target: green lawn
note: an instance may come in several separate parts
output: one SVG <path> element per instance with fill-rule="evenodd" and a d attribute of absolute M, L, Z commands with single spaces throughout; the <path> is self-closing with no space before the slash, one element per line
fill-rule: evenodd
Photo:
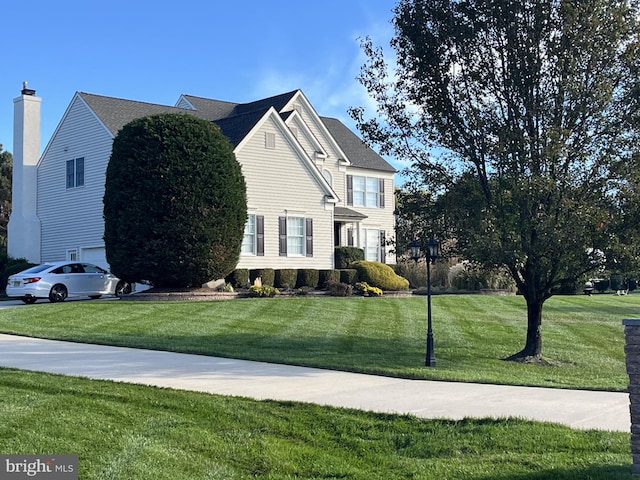
<path fill-rule="evenodd" d="M 563 426 L 512 419 L 447 421 L 418 419 L 414 417 L 378 414 L 285 402 L 259 401 L 101 381 L 0 369 L 0 453 L 66 453 L 79 455 L 79 478 L 84 480 L 271 479 L 319 479 L 338 478 L 356 480 L 432 479 L 447 480 L 603 480 L 632 479 L 628 433 L 574 430 Z M 61 311 L 59 306 L 32 309 Z M 85 308 L 78 303 L 69 307 Z"/>
<path fill-rule="evenodd" d="M 424 367 L 426 325 L 426 298 L 355 298 L 304 297 L 203 302 L 68 302 L 60 304 L 42 304 L 0 310 L 0 331 L 33 336 L 204 354 L 414 378 L 439 379 L 624 391 L 628 382 L 625 367 L 622 318 L 640 316 L 640 295 L 617 296 L 609 295 L 552 297 L 546 304 L 543 314 L 543 353 L 550 366 L 518 364 L 499 360 L 519 350 L 525 340 L 526 318 L 524 300 L 518 296 L 444 295 L 433 297 L 433 319 L 437 368 Z"/>

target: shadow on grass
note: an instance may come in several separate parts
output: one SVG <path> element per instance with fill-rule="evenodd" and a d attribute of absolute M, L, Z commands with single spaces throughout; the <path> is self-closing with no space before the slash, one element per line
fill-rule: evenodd
<path fill-rule="evenodd" d="M 262 335 L 258 332 L 207 334 L 202 335 L 148 332 L 111 334 L 97 331 L 71 333 L 60 336 L 60 330 L 52 330 L 50 335 L 45 328 L 34 332 L 34 336 L 78 343 L 86 343 L 189 354 L 336 370 L 400 378 L 514 385 L 527 385 L 594 390 L 625 391 L 627 386 L 626 372 L 622 371 L 623 378 L 619 388 L 612 388 L 610 377 L 600 385 L 594 384 L 590 374 L 586 380 L 579 370 L 571 367 L 527 365 L 501 361 L 501 357 L 493 345 L 480 352 L 470 352 L 466 355 L 446 344 L 436 344 L 437 369 L 424 368 L 425 348 L 423 338 L 396 337 L 384 339 L 365 336 L 340 335 L 330 336 L 308 335 L 302 334 L 298 336 L 289 334 L 281 336 L 276 333 Z"/>
<path fill-rule="evenodd" d="M 474 477 L 474 480 L 630 480 L 640 478 L 640 477 L 634 476 L 630 465 L 603 465 L 584 468 L 568 469 L 551 469 L 522 474 L 493 475 L 480 477 Z"/>

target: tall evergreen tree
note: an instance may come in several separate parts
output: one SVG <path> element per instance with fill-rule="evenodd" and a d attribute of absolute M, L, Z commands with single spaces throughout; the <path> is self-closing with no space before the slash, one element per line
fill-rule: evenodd
<path fill-rule="evenodd" d="M 108 165 L 104 198 L 105 242 L 107 259 L 114 273 L 127 281 L 150 281 L 155 287 L 194 287 L 214 279 L 223 278 L 233 270 L 238 262 L 247 214 L 245 181 L 229 141 L 213 123 L 188 115 L 164 114 L 137 119 L 124 126 L 114 140 L 112 154 Z"/>

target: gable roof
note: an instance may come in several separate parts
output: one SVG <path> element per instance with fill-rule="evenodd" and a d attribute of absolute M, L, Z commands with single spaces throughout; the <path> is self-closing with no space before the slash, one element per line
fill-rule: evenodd
<path fill-rule="evenodd" d="M 302 93 L 298 90 L 289 92 L 243 104 L 217 100 L 182 94 L 178 103 L 185 105 L 183 101 L 194 108 L 184 108 L 97 95 L 83 92 L 77 94 L 93 111 L 114 137 L 124 125 L 134 120 L 146 116 L 164 113 L 175 113 L 192 115 L 215 122 L 235 147 L 239 144 L 271 107 L 281 114 L 284 121 L 292 114 L 282 111 L 293 98 Z M 395 168 L 369 147 L 354 133 L 337 118 L 320 117 L 325 127 L 343 152 L 352 167 L 392 172 L 396 172 Z"/>
<path fill-rule="evenodd" d="M 164 113 L 177 113 L 194 115 L 205 119 L 201 112 L 188 109 L 174 107 L 163 105 L 103 96 L 82 92 L 78 92 L 78 96 L 80 96 L 93 111 L 111 133 L 115 136 L 122 127 L 133 120 L 146 116 Z"/>
<path fill-rule="evenodd" d="M 215 121 L 233 116 L 244 115 L 258 111 L 265 111 L 272 106 L 276 111 L 280 112 L 297 92 L 298 90 L 247 103 L 237 103 L 193 96 L 185 94 L 181 95 L 181 99 L 185 100 L 197 110 L 210 120 Z"/>
<path fill-rule="evenodd" d="M 269 107 L 249 112 L 244 114 L 232 116 L 214 121 L 220 128 L 222 132 L 231 142 L 236 148 L 244 138 L 248 135 L 251 130 L 265 115 L 270 109 Z"/>
<path fill-rule="evenodd" d="M 364 168 L 392 172 L 396 172 L 396 169 L 372 149 L 365 144 L 364 141 L 355 134 L 338 119 L 326 117 L 320 117 L 332 136 L 340 146 L 350 162 L 352 167 Z"/>

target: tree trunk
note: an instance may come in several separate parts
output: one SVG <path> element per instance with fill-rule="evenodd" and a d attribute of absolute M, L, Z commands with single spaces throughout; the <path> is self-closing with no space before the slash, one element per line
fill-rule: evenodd
<path fill-rule="evenodd" d="M 527 299 L 527 333 L 525 346 L 521 351 L 504 359 L 507 360 L 520 360 L 526 358 L 532 358 L 537 359 L 541 358 L 542 342 L 541 330 L 542 316 L 542 310 L 545 299 L 536 298 L 531 300 Z"/>

